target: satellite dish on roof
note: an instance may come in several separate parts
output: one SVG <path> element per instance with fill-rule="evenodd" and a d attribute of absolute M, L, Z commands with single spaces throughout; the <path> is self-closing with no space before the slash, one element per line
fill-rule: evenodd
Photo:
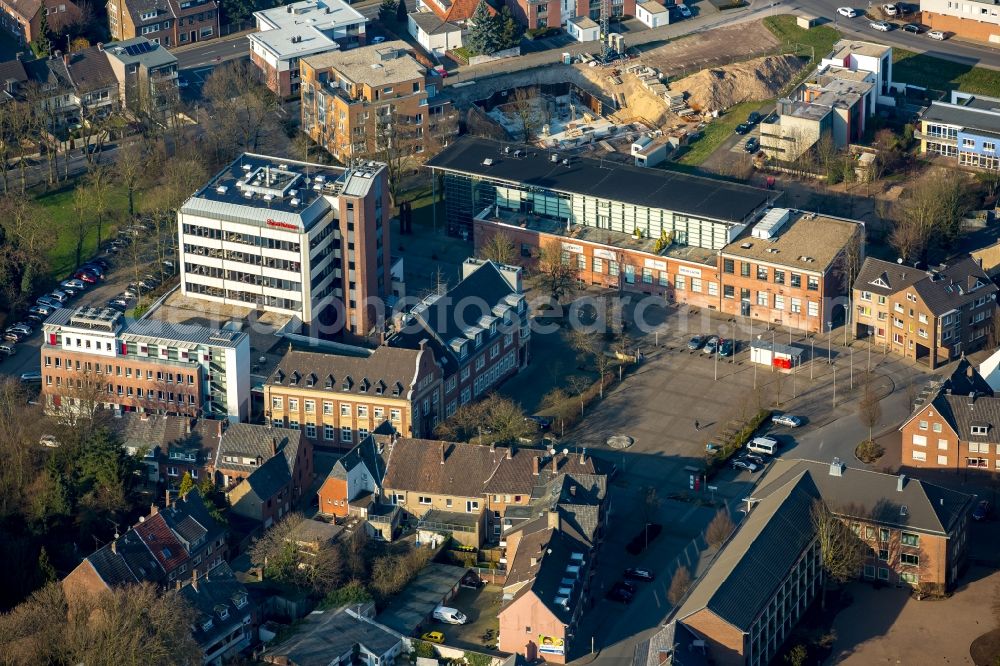
<path fill-rule="evenodd" d="M 555 448 L 551 448 L 549 451 L 550 454 L 554 456 L 556 454 L 556 450 Z"/>
<path fill-rule="evenodd" d="M 569 454 L 569 452 L 568 448 L 564 448 L 562 452 L 564 456 Z"/>

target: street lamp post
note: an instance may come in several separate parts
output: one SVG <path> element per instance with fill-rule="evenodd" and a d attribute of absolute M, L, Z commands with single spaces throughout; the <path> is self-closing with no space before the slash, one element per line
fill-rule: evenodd
<path fill-rule="evenodd" d="M 810 339 L 811 344 L 810 367 L 810 380 L 814 379 L 813 378 L 813 371 L 815 359 L 815 339 L 814 337 Z"/>
<path fill-rule="evenodd" d="M 832 405 L 835 409 L 836 403 L 836 364 L 831 364 L 833 368 L 833 394 Z"/>
<path fill-rule="evenodd" d="M 827 322 L 828 330 L 828 363 L 832 363 L 832 328 L 833 324 L 832 320 Z"/>

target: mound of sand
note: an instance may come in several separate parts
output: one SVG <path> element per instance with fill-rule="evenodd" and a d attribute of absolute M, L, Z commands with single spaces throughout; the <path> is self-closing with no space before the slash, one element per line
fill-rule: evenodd
<path fill-rule="evenodd" d="M 670 91 L 686 91 L 689 105 L 698 111 L 723 111 L 737 104 L 747 101 L 762 101 L 776 96 L 802 67 L 804 63 L 798 57 L 790 55 L 767 56 L 717 68 L 706 69 L 682 79 L 670 83 Z"/>

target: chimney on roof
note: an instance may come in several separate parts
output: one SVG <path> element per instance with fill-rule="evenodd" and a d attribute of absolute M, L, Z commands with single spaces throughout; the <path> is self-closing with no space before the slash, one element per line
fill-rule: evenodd
<path fill-rule="evenodd" d="M 972 379 L 974 375 L 974 369 L 970 364 L 967 368 L 967 378 Z"/>
<path fill-rule="evenodd" d="M 513 452 L 514 448 L 514 444 L 509 444 L 506 450 L 506 457 L 508 460 L 512 459 Z"/>
<path fill-rule="evenodd" d="M 551 470 L 553 474 L 558 473 L 558 463 L 557 454 L 553 453 L 551 461 Z"/>
<path fill-rule="evenodd" d="M 969 397 L 968 403 L 970 410 L 974 408 L 974 405 L 976 397 L 976 392 L 972 390 L 969 394 L 968 399 Z"/>
<path fill-rule="evenodd" d="M 185 433 L 189 435 L 190 433 L 191 435 L 191 419 L 189 419 L 191 418 L 185 419 Z"/>
<path fill-rule="evenodd" d="M 586 464 L 586 451 L 585 447 L 581 450 L 579 458 L 579 463 L 582 465 Z"/>
<path fill-rule="evenodd" d="M 220 419 L 220 420 L 217 421 L 217 437 L 221 439 L 223 432 L 223 427 L 224 421 Z"/>
<path fill-rule="evenodd" d="M 117 554 L 117 542 L 118 541 L 115 540 L 111 541 L 110 546 L 112 553 Z"/>
<path fill-rule="evenodd" d="M 70 55 L 71 54 L 67 53 L 63 55 L 63 57 L 64 65 L 68 67 L 70 64 Z"/>
<path fill-rule="evenodd" d="M 104 47 L 103 43 L 99 42 L 98 41 L 97 46 L 98 50 L 103 52 L 104 48 L 102 47 Z"/>
<path fill-rule="evenodd" d="M 176 590 L 180 590 L 181 588 L 181 582 L 178 578 L 178 580 L 176 580 L 175 588 Z"/>
<path fill-rule="evenodd" d="M 532 459 L 532 472 L 534 476 L 538 476 L 540 472 L 540 468 L 541 456 L 534 456 Z"/>
<path fill-rule="evenodd" d="M 155 502 L 151 502 L 150 514 L 148 515 L 152 516 L 156 515 L 158 512 L 158 507 Z"/>
<path fill-rule="evenodd" d="M 496 451 L 495 442 L 491 441 L 490 446 L 489 444 L 490 452 L 494 454 L 495 454 Z"/>
<path fill-rule="evenodd" d="M 168 487 L 165 491 L 165 508 L 169 507 L 171 504 L 171 491 Z"/>
<path fill-rule="evenodd" d="M 560 515 L 558 509 L 550 509 L 547 515 L 547 526 L 551 529 L 558 530 L 560 525 Z"/>
<path fill-rule="evenodd" d="M 198 574 L 197 569 L 192 569 L 192 588 L 196 591 L 198 591 Z"/>
<path fill-rule="evenodd" d="M 445 444 L 443 441 L 440 445 L 440 464 L 444 465 L 445 464 L 446 456 Z"/>
<path fill-rule="evenodd" d="M 576 493 L 577 487 L 574 483 L 573 485 L 571 485 L 569 489 L 570 495 L 575 497 Z"/>
<path fill-rule="evenodd" d="M 275 435 L 275 437 L 272 437 L 271 446 L 271 451 L 272 455 L 276 455 L 277 454 L 278 446 L 278 439 Z"/>
<path fill-rule="evenodd" d="M 906 482 L 906 474 L 899 474 L 897 481 L 897 492 L 902 492 L 905 486 Z"/>

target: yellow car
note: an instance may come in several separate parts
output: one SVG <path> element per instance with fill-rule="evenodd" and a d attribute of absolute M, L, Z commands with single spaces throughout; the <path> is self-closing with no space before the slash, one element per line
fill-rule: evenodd
<path fill-rule="evenodd" d="M 437 644 L 441 644 L 444 642 L 445 638 L 443 633 L 439 631 L 433 631 L 422 634 L 421 639 L 428 642 Z"/>

